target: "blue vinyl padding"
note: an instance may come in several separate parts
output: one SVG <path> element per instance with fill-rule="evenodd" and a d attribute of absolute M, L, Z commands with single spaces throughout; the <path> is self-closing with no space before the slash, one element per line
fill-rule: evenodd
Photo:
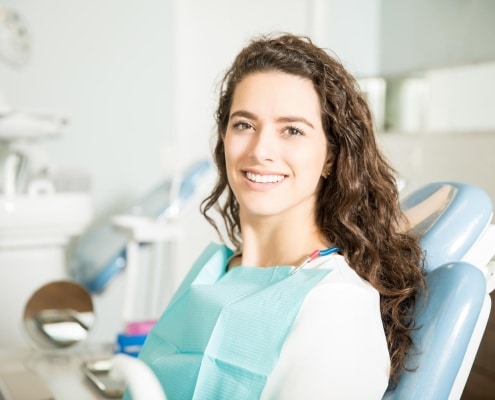
<path fill-rule="evenodd" d="M 447 205 L 428 227 L 425 232 L 418 232 L 421 237 L 421 245 L 425 252 L 426 262 L 424 269 L 428 272 L 440 265 L 461 260 L 462 258 L 478 239 L 489 223 L 492 216 L 492 202 L 487 193 L 480 188 L 466 184 L 451 182 L 436 182 L 427 185 L 406 197 L 401 204 L 403 210 L 407 210 L 425 200 L 441 188 L 446 186 L 450 187 L 449 201 Z"/>
<path fill-rule="evenodd" d="M 428 287 L 427 301 L 424 303 L 424 294 L 419 298 L 417 309 L 417 326 L 421 328 L 415 332 L 414 340 L 418 353 L 409 358 L 408 368 L 417 368 L 412 372 L 403 372 L 396 390 L 386 395 L 383 399 L 392 400 L 447 399 L 461 365 L 481 310 L 486 294 L 486 284 L 484 276 L 479 269 L 465 262 L 453 262 L 437 268 L 426 276 Z"/>

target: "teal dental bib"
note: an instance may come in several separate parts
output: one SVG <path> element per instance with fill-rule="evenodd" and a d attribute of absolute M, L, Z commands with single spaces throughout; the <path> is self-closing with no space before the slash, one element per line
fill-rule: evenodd
<path fill-rule="evenodd" d="M 139 357 L 149 365 L 157 376 L 169 400 L 197 399 L 204 400 L 259 399 L 269 375 L 275 366 L 282 347 L 302 303 L 308 292 L 329 273 L 331 269 L 306 269 L 290 275 L 291 267 L 286 266 L 269 268 L 237 267 L 226 273 L 227 262 L 232 252 L 224 245 L 210 244 L 193 266 L 162 316 L 148 336 Z"/>

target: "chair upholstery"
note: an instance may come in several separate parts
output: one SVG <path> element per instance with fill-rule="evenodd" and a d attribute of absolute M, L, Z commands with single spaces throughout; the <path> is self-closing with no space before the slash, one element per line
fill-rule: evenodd
<path fill-rule="evenodd" d="M 454 385 L 462 368 L 464 358 L 479 323 L 484 330 L 490 303 L 485 303 L 487 299 L 485 278 L 479 269 L 467 263 L 461 262 L 454 262 L 439 267 L 427 274 L 428 294 L 419 298 L 416 316 L 417 326 L 421 328 L 415 332 L 414 337 L 416 348 L 409 360 L 408 367 L 415 371 L 402 373 L 397 389 L 383 397 L 388 400 L 396 399 L 405 400 L 460 398 L 466 379 L 459 377 L 464 382 Z M 488 304 L 488 310 L 483 310 L 484 304 Z M 456 385 L 456 393 L 451 392 Z"/>
<path fill-rule="evenodd" d="M 487 231 L 492 219 L 492 203 L 487 194 L 476 186 L 452 182 L 435 182 L 421 188 L 404 199 L 402 206 L 412 225 L 412 231 L 419 235 L 426 258 L 425 272 L 428 290 L 419 297 L 415 314 L 418 329 L 413 336 L 415 347 L 406 365 L 414 372 L 404 372 L 399 379 L 397 387 L 383 397 L 388 400 L 451 399 L 460 399 L 488 320 L 491 303 L 487 288 L 487 276 L 484 272 L 484 265 L 474 265 L 463 260 L 466 253 L 476 251 L 482 237 Z M 495 250 L 495 243 L 490 243 L 491 258 Z"/>

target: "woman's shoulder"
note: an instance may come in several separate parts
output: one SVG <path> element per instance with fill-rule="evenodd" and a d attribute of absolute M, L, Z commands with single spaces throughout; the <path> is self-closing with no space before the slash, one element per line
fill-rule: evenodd
<path fill-rule="evenodd" d="M 377 295 L 378 293 L 374 287 L 367 281 L 359 276 L 353 268 L 351 267 L 343 256 L 339 254 L 333 254 L 319 258 L 313 261 L 308 267 L 318 269 L 323 268 L 332 270 L 321 282 L 320 285 L 326 285 L 330 284 L 335 285 L 347 285 L 356 288 L 356 290 L 373 295 Z"/>
<path fill-rule="evenodd" d="M 390 361 L 386 339 L 381 318 L 378 292 L 367 282 L 358 276 L 341 255 L 328 255 L 308 264 L 307 268 L 327 268 L 332 270 L 308 294 L 303 302 L 282 350 L 279 361 L 268 380 L 262 399 L 295 399 L 306 398 L 317 399 L 340 398 L 365 399 L 381 399 L 387 387 L 390 365 Z"/>

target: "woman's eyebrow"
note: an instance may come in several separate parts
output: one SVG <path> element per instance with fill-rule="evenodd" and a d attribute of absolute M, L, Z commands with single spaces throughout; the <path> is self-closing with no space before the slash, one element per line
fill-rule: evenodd
<path fill-rule="evenodd" d="M 248 111 L 242 110 L 241 110 L 233 112 L 230 116 L 230 120 L 231 119 L 234 117 L 241 117 L 250 119 L 255 120 L 257 119 L 256 115 Z"/>
<path fill-rule="evenodd" d="M 301 116 L 284 116 L 277 118 L 276 122 L 280 122 L 289 123 L 298 122 L 303 123 L 310 127 L 314 129 L 314 125 L 308 120 L 305 118 Z M 240 117 L 247 118 L 253 120 L 257 120 L 257 116 L 254 114 L 248 111 L 243 110 L 239 110 L 234 112 L 230 115 L 230 118 L 236 117 Z"/>
<path fill-rule="evenodd" d="M 295 122 L 299 122 L 305 124 L 314 129 L 314 126 L 310 121 L 303 117 L 299 116 L 283 116 L 285 117 L 281 117 L 277 118 L 277 122 L 288 122 L 290 123 Z"/>

